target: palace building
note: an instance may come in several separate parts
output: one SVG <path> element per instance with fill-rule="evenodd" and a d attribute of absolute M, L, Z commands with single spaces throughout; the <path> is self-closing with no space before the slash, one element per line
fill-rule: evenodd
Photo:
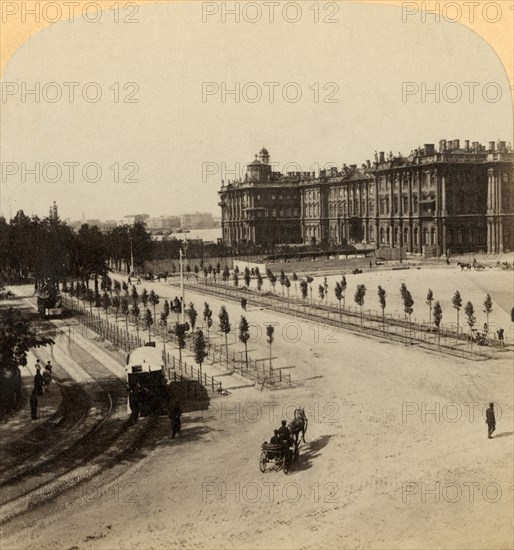
<path fill-rule="evenodd" d="M 488 147 L 476 142 L 465 141 L 462 148 L 459 140 L 441 140 L 437 149 L 431 143 L 412 151 L 409 156 L 375 153 L 374 162 L 321 171 L 317 176 L 312 172 L 291 172 L 285 175 L 271 170 L 269 152 L 264 148 L 247 167 L 245 178 L 223 185 L 219 192 L 224 243 L 228 245 L 247 244 L 352 244 L 361 243 L 370 247 L 431 256 L 453 252 L 484 251 L 496 253 L 514 249 L 514 213 L 513 150 L 502 141 L 490 142 Z"/>

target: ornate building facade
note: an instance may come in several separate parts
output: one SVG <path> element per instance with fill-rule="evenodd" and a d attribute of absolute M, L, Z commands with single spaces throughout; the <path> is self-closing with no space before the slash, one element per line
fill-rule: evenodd
<path fill-rule="evenodd" d="M 227 244 L 247 243 L 364 244 L 374 248 L 401 249 L 413 254 L 440 255 L 449 251 L 462 252 L 483 250 L 492 253 L 514 250 L 514 211 L 513 150 L 504 141 L 490 142 L 488 147 L 467 141 L 461 146 L 459 140 L 440 140 L 438 150 L 431 143 L 412 151 L 409 156 L 375 153 L 375 162 L 320 171 L 318 176 L 311 172 L 283 174 L 271 171 L 268 152 L 264 148 L 248 168 L 245 179 L 223 186 L 220 192 L 222 213 L 223 240 Z"/>

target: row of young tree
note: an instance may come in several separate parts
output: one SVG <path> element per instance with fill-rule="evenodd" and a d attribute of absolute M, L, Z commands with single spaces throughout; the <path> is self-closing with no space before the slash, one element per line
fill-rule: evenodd
<path fill-rule="evenodd" d="M 208 347 L 210 340 L 210 330 L 213 324 L 213 312 L 206 301 L 202 314 L 207 333 L 207 340 L 203 332 L 197 325 L 198 313 L 193 302 L 183 311 L 189 322 L 181 323 L 181 317 L 183 306 L 181 299 L 176 297 L 172 300 L 165 299 L 157 322 L 156 306 L 160 303 L 160 296 L 152 290 L 149 293 L 145 287 L 139 294 L 135 285 L 130 290 L 126 282 L 113 281 L 109 276 L 104 276 L 101 280 L 101 287 L 103 292 L 99 297 L 95 297 L 93 290 L 87 288 L 84 283 L 73 283 L 63 285 L 63 291 L 71 297 L 81 299 L 89 303 L 91 315 L 93 311 L 93 306 L 104 309 L 107 321 L 110 312 L 115 315 L 116 324 L 120 316 L 125 317 L 125 327 L 128 333 L 129 327 L 129 316 L 132 316 L 138 337 L 140 321 L 148 332 L 149 343 L 151 340 L 151 327 L 161 326 L 164 345 L 166 344 L 170 322 L 169 318 L 172 313 L 177 314 L 177 319 L 171 328 L 177 340 L 179 352 L 179 360 L 182 361 L 182 350 L 186 345 L 188 334 L 193 340 L 193 349 L 196 361 L 199 365 L 201 371 L 203 362 L 208 353 Z M 232 329 L 228 312 L 223 305 L 218 315 L 219 321 L 219 330 L 224 336 L 227 360 L 228 358 L 228 335 Z M 242 315 L 239 324 L 239 340 L 245 345 L 245 361 L 248 369 L 248 349 L 247 345 L 250 338 L 249 323 Z M 268 342 L 270 349 L 270 367 L 272 358 L 271 347 L 274 340 L 274 327 L 271 325 L 266 328 Z M 148 306 L 152 306 L 152 312 Z"/>
<path fill-rule="evenodd" d="M 426 296 L 426 303 L 429 307 L 429 326 L 433 323 L 438 330 L 442 320 L 442 308 L 439 301 L 435 301 L 433 291 L 429 289 Z M 312 286 L 314 279 L 308 275 L 303 279 L 299 278 L 297 274 L 293 273 L 291 278 L 294 284 L 296 298 L 298 286 L 303 300 L 307 299 L 310 293 L 311 303 L 313 291 Z M 279 276 L 274 274 L 268 267 L 266 273 L 271 288 L 274 293 L 278 281 L 282 287 L 282 295 L 284 296 L 286 290 L 288 298 L 291 285 L 289 278 L 282 269 Z M 401 283 L 400 290 L 404 311 L 410 322 L 414 304 L 414 300 L 405 283 Z M 339 303 L 340 315 L 345 307 L 345 299 L 347 287 L 346 278 L 344 274 L 340 282 L 336 282 L 334 290 L 335 296 Z M 256 276 L 257 290 L 261 291 L 263 284 L 263 279 L 257 267 L 251 270 L 246 267 L 242 276 L 246 287 L 249 288 L 252 278 Z M 464 305 L 464 311 L 469 329 L 472 331 L 476 324 L 475 308 L 471 301 L 467 301 Z M 463 306 L 463 300 L 458 289 L 452 297 L 452 306 L 456 311 L 456 317 L 457 333 L 460 329 L 460 311 Z M 364 305 L 367 290 L 365 284 L 358 284 L 354 296 L 354 300 L 361 310 L 361 324 L 362 322 L 362 309 Z M 378 289 L 378 298 L 380 307 L 382 311 L 383 327 L 385 331 L 386 290 L 379 284 Z M 329 288 L 326 276 L 324 282 L 318 286 L 318 294 L 321 302 L 328 300 Z M 493 308 L 492 299 L 487 293 L 483 305 L 483 311 L 487 317 L 487 325 L 489 325 L 489 316 Z M 234 286 L 238 286 L 239 278 L 239 270 L 236 265 L 232 275 Z M 223 281 L 229 280 L 229 271 L 226 267 L 223 274 Z"/>

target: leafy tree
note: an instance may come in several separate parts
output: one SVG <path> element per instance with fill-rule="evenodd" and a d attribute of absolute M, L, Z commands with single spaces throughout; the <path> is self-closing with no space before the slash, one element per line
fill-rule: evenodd
<path fill-rule="evenodd" d="M 468 301 L 465 306 L 464 310 L 467 318 L 467 323 L 469 327 L 470 331 L 470 335 L 476 322 L 476 318 L 474 314 L 474 308 L 473 304 L 469 301 Z"/>
<path fill-rule="evenodd" d="M 426 296 L 426 303 L 429 307 L 429 326 L 430 326 L 432 321 L 431 320 L 432 307 L 432 303 L 434 299 L 433 291 L 430 289 L 429 289 Z"/>
<path fill-rule="evenodd" d="M 267 341 L 269 345 L 270 359 L 270 371 L 271 373 L 272 363 L 272 346 L 274 339 L 274 326 L 269 324 L 266 328 Z"/>
<path fill-rule="evenodd" d="M 226 351 L 227 361 L 228 366 L 228 334 L 231 330 L 231 324 L 230 326 L 229 316 L 225 306 L 222 306 L 218 315 L 219 319 L 219 324 L 220 330 L 225 336 Z"/>
<path fill-rule="evenodd" d="M 279 281 L 281 285 L 282 289 L 282 296 L 284 296 L 284 289 L 286 277 L 284 270 L 281 270 L 280 272 Z"/>
<path fill-rule="evenodd" d="M 144 319 L 145 325 L 148 331 L 149 341 L 150 343 L 151 341 L 151 327 L 153 324 L 153 317 L 152 313 L 149 308 L 146 308 L 145 313 L 145 317 Z"/>
<path fill-rule="evenodd" d="M 402 296 L 404 307 L 404 312 L 408 315 L 409 321 L 409 340 L 411 337 L 411 317 L 413 310 L 414 301 L 410 292 L 407 288 L 404 282 L 400 291 Z"/>
<path fill-rule="evenodd" d="M 149 300 L 149 294 L 145 287 L 141 293 L 141 297 L 140 298 L 144 308 L 146 308 Z"/>
<path fill-rule="evenodd" d="M 284 285 L 286 289 L 287 293 L 287 297 L 289 298 L 289 293 L 291 285 L 289 278 L 286 277 L 285 282 L 284 280 Z"/>
<path fill-rule="evenodd" d="M 245 267 L 244 274 L 244 281 L 247 288 L 249 288 L 251 281 L 251 275 L 250 271 L 248 267 Z"/>
<path fill-rule="evenodd" d="M 433 313 L 434 323 L 437 329 L 438 333 L 438 342 L 440 342 L 440 327 L 443 315 L 441 306 L 439 302 L 440 301 L 436 301 L 433 308 Z"/>
<path fill-rule="evenodd" d="M 483 310 L 486 314 L 487 320 L 487 324 L 489 327 L 489 316 L 493 309 L 493 305 L 491 297 L 488 293 L 483 304 L 484 306 L 484 310 Z"/>
<path fill-rule="evenodd" d="M 103 295 L 102 296 L 102 306 L 105 312 L 107 320 L 108 318 L 108 311 L 112 301 L 107 291 L 104 291 Z"/>
<path fill-rule="evenodd" d="M 199 364 L 200 374 L 200 378 L 202 374 L 202 365 L 205 358 L 208 354 L 206 350 L 207 345 L 202 331 L 199 327 L 194 334 L 193 343 L 194 352 L 195 358 L 195 362 Z"/>
<path fill-rule="evenodd" d="M 305 280 L 301 280 L 300 282 L 300 286 L 301 296 L 304 301 L 307 298 L 308 294 L 308 285 L 306 281 Z"/>
<path fill-rule="evenodd" d="M 459 316 L 460 310 L 462 306 L 462 298 L 460 292 L 457 290 L 453 296 L 452 299 L 452 305 L 455 310 L 456 308 L 457 316 L 457 335 L 459 332 Z"/>
<path fill-rule="evenodd" d="M 189 307 L 187 311 L 187 314 L 193 331 L 195 329 L 198 313 L 195 308 L 193 303 L 191 302 L 190 301 Z"/>
<path fill-rule="evenodd" d="M 213 313 L 209 305 L 206 301 L 204 304 L 203 317 L 203 319 L 206 324 L 207 328 L 207 335 L 209 341 L 209 332 L 213 322 L 212 317 Z"/>
<path fill-rule="evenodd" d="M 27 365 L 27 354 L 30 349 L 55 344 L 51 338 L 37 336 L 28 318 L 18 310 L 10 308 L 0 313 L 0 369 L 5 370 L 12 370 L 18 367 Z"/>
<path fill-rule="evenodd" d="M 135 286 L 132 286 L 131 296 L 133 305 L 138 305 L 139 301 L 139 296 L 137 290 Z"/>
<path fill-rule="evenodd" d="M 294 273 L 293 271 L 292 279 L 294 283 L 295 293 L 295 301 L 297 298 L 297 286 L 299 278 L 295 271 Z"/>
<path fill-rule="evenodd" d="M 113 287 L 115 293 L 119 298 L 121 291 L 121 284 L 118 280 L 114 280 Z"/>
<path fill-rule="evenodd" d="M 263 283 L 263 279 L 261 274 L 258 271 L 257 273 L 257 288 L 259 292 L 261 291 Z"/>
<path fill-rule="evenodd" d="M 121 298 L 120 306 L 120 310 L 123 315 L 125 315 L 126 327 L 127 333 L 128 331 L 128 316 L 130 312 L 128 300 L 125 296 Z"/>
<path fill-rule="evenodd" d="M 95 294 L 93 290 L 91 289 L 87 289 L 85 296 L 85 300 L 89 303 L 90 307 L 90 312 L 92 316 L 92 307 L 94 302 L 95 304 Z"/>
<path fill-rule="evenodd" d="M 239 324 L 239 340 L 244 344 L 245 348 L 245 359 L 247 370 L 248 368 L 248 355 L 247 344 L 250 337 L 249 326 L 248 322 L 244 316 L 241 316 L 241 320 Z"/>
<path fill-rule="evenodd" d="M 378 293 L 379 301 L 382 311 L 383 330 L 385 333 L 385 318 L 386 298 L 386 290 L 384 289 L 379 285 L 378 288 Z"/>
<path fill-rule="evenodd" d="M 177 315 L 177 321 L 178 321 L 182 312 L 182 304 L 181 300 L 177 297 L 175 297 L 173 301 L 173 310 Z"/>
<path fill-rule="evenodd" d="M 361 328 L 363 324 L 362 308 L 364 304 L 365 300 L 366 290 L 367 292 L 366 285 L 362 284 L 357 285 L 357 286 L 354 298 L 355 303 L 360 306 L 361 318 Z"/>
<path fill-rule="evenodd" d="M 312 282 L 314 281 L 313 277 L 309 276 L 306 276 L 306 281 L 309 287 L 310 295 L 310 301 L 312 304 Z"/>
<path fill-rule="evenodd" d="M 156 324 L 156 305 L 159 304 L 160 298 L 159 300 L 159 295 L 157 294 L 152 290 L 150 292 L 148 302 L 152 305 L 153 309 L 153 316 L 154 324 Z"/>
<path fill-rule="evenodd" d="M 342 317 L 341 306 L 341 302 L 343 295 L 343 293 L 341 285 L 339 282 L 336 282 L 335 289 L 335 294 L 337 301 L 338 299 L 339 307 L 339 312 L 340 320 Z"/>
<path fill-rule="evenodd" d="M 343 302 L 343 310 L 345 307 L 345 296 L 347 285 L 347 283 L 345 275 L 342 275 L 341 283 Z"/>
<path fill-rule="evenodd" d="M 277 278 L 273 273 L 270 268 L 267 268 L 266 272 L 268 279 L 270 283 L 270 290 L 272 287 L 273 291 L 274 293 L 275 291 L 275 287 L 277 280 Z"/>
<path fill-rule="evenodd" d="M 320 284 L 318 290 L 320 299 L 322 304 L 325 296 L 325 290 L 324 286 Z"/>
<path fill-rule="evenodd" d="M 133 304 L 131 311 L 132 314 L 135 321 L 137 335 L 139 338 L 139 321 L 140 313 L 141 313 L 139 308 L 137 305 Z"/>
<path fill-rule="evenodd" d="M 194 272 L 196 280 L 198 281 L 198 279 L 199 269 L 197 265 L 195 265 L 194 268 Z"/>
<path fill-rule="evenodd" d="M 182 350 L 185 346 L 186 339 L 185 339 L 188 326 L 186 323 L 182 324 L 177 322 L 175 325 L 175 333 L 177 340 L 179 352 L 179 359 L 181 365 L 182 363 Z"/>

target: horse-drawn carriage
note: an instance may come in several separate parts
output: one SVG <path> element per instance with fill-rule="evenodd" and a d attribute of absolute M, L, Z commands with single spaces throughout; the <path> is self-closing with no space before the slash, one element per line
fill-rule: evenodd
<path fill-rule="evenodd" d="M 261 447 L 261 453 L 259 463 L 261 472 L 265 472 L 268 463 L 273 463 L 276 469 L 280 469 L 281 466 L 283 473 L 288 475 L 293 459 L 293 452 L 287 445 L 281 444 L 277 444 L 263 443 Z"/>
<path fill-rule="evenodd" d="M 288 474 L 290 470 L 292 463 L 297 461 L 299 456 L 299 452 L 301 441 L 305 442 L 305 434 L 307 429 L 308 421 L 303 409 L 296 409 L 294 415 L 293 421 L 289 424 L 288 428 L 290 435 L 289 440 L 284 440 L 280 443 L 270 443 L 264 442 L 261 447 L 261 452 L 259 461 L 259 465 L 261 472 L 265 473 L 268 463 L 273 463 L 276 471 L 281 468 L 284 474 Z"/>

